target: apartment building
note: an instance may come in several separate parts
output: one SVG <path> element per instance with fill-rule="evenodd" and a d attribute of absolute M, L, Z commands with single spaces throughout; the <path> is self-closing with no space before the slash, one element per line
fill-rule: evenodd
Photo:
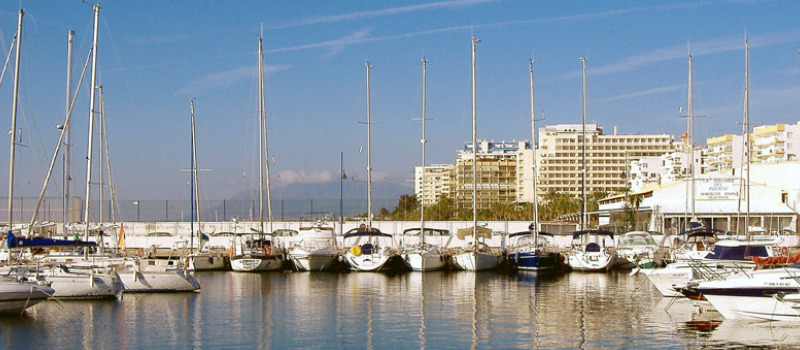
<path fill-rule="evenodd" d="M 660 134 L 619 135 L 615 127 L 613 134 L 607 135 L 603 133 L 603 127 L 593 124 L 586 124 L 586 194 L 597 192 L 616 193 L 624 191 L 629 180 L 628 162 L 650 156 L 660 156 L 666 153 L 675 152 L 677 146 L 672 135 Z M 582 192 L 582 163 L 583 155 L 582 124 L 559 124 L 539 128 L 539 146 L 537 157 L 539 164 L 538 170 L 539 190 L 540 195 L 548 191 L 565 192 L 574 196 L 580 196 Z"/>
<path fill-rule="evenodd" d="M 706 142 L 707 146 L 707 153 L 706 166 L 708 172 L 720 172 L 740 167 L 743 163 L 744 149 L 745 147 L 742 135 L 727 134 L 720 136 L 707 138 Z"/>
<path fill-rule="evenodd" d="M 452 188 L 455 165 L 451 164 L 435 164 L 424 166 L 415 166 L 414 173 L 415 193 L 418 199 L 423 205 L 428 206 L 432 205 L 438 202 L 439 198 L 443 195 L 451 197 Z M 423 170 L 424 172 L 424 183 L 423 180 Z"/>
<path fill-rule="evenodd" d="M 761 126 L 754 128 L 752 135 L 753 139 L 751 162 L 764 162 L 771 163 L 792 160 L 797 160 L 800 153 L 800 122 L 793 124 L 781 124 Z"/>
<path fill-rule="evenodd" d="M 473 200 L 473 166 L 476 166 L 477 177 L 475 179 L 476 205 L 478 210 L 489 209 L 493 203 L 510 202 L 515 202 L 517 198 L 517 190 L 518 180 L 517 173 L 519 148 L 525 148 L 526 142 L 498 142 L 482 140 L 478 142 L 476 158 L 473 152 L 473 144 L 468 144 L 458 153 L 454 172 L 455 176 L 454 197 L 458 209 L 472 208 Z"/>

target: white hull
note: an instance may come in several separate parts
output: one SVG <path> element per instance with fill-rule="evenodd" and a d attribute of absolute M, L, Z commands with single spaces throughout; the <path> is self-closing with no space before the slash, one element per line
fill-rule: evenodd
<path fill-rule="evenodd" d="M 727 319 L 739 319 L 785 321 L 796 321 L 800 320 L 800 305 L 791 301 L 782 300 L 776 296 L 768 297 L 755 297 L 741 296 L 719 295 L 704 295 L 705 297 L 717 311 Z"/>
<path fill-rule="evenodd" d="M 52 288 L 26 283 L 21 283 L 10 279 L 2 278 L 0 281 L 0 314 L 20 314 L 27 308 L 36 304 L 41 301 L 46 299 L 50 295 L 55 292 Z"/>
<path fill-rule="evenodd" d="M 295 267 L 296 271 L 324 271 L 333 269 L 337 264 L 339 255 L 335 253 L 324 252 L 320 253 L 297 251 L 290 251 L 288 255 Z"/>
<path fill-rule="evenodd" d="M 132 265 L 127 263 L 123 270 L 118 270 L 121 280 L 124 286 L 124 293 L 159 292 L 188 292 L 200 289 L 200 285 L 190 273 L 182 268 L 178 267 L 155 263 L 151 265 L 152 261 L 145 259 L 137 261 Z"/>
<path fill-rule="evenodd" d="M 482 271 L 495 269 L 500 266 L 501 257 L 492 253 L 482 252 L 475 253 L 473 252 L 464 252 L 452 256 L 453 267 L 460 270 L 471 271 Z"/>
<path fill-rule="evenodd" d="M 690 281 L 701 278 L 705 275 L 710 276 L 718 276 L 729 275 L 742 270 L 750 270 L 755 266 L 753 263 L 745 261 L 719 260 L 701 259 L 700 260 L 682 261 L 669 264 L 664 268 L 660 269 L 650 269 L 642 270 L 647 276 L 651 284 L 665 297 L 681 297 L 684 296 L 673 287 L 685 287 Z M 700 272 L 699 276 L 696 272 Z"/>
<path fill-rule="evenodd" d="M 414 271 L 434 271 L 444 269 L 447 265 L 447 256 L 443 254 L 435 252 L 409 252 L 401 255 L 403 258 L 406 265 Z"/>
<path fill-rule="evenodd" d="M 348 251 L 344 256 L 345 259 L 352 271 L 371 272 L 379 271 L 383 269 L 391 256 L 382 254 L 367 254 L 355 255 Z"/>
<path fill-rule="evenodd" d="M 613 267 L 617 260 L 616 256 L 602 251 L 598 252 L 586 252 L 573 250 L 570 254 L 568 260 L 570 267 L 573 271 L 592 272 L 596 272 L 607 271 Z"/>
<path fill-rule="evenodd" d="M 81 274 L 71 273 L 43 277 L 55 291 L 53 296 L 57 298 L 85 298 L 90 299 L 111 298 L 115 298 L 120 296 L 124 289 L 120 276 L 116 273 L 112 274 Z"/>
<path fill-rule="evenodd" d="M 187 259 L 187 267 L 189 271 L 202 271 L 221 270 L 225 269 L 225 260 L 222 255 L 218 255 L 199 253 L 201 254 L 197 254 L 189 255 Z"/>
<path fill-rule="evenodd" d="M 282 269 L 284 260 L 279 256 L 264 256 L 243 255 L 231 257 L 230 261 L 232 270 L 238 272 L 262 272 L 277 271 Z"/>

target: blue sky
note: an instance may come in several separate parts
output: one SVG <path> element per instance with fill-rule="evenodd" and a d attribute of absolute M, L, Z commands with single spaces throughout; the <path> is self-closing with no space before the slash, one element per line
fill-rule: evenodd
<path fill-rule="evenodd" d="M 535 58 L 536 110 L 547 118 L 542 124 L 581 123 L 581 55 L 587 58 L 588 119 L 621 133 L 666 133 L 678 136 L 686 130 L 686 120 L 678 117 L 680 106 L 687 103 L 687 51 L 694 53 L 695 115 L 706 115 L 695 122 L 697 141 L 720 134 L 741 132 L 744 86 L 744 36 L 748 35 L 751 51 L 751 118 L 754 125 L 800 121 L 800 27 L 797 22 L 800 1 L 515 1 L 200 1 L 108 1 L 101 4 L 98 66 L 104 93 L 115 185 L 120 199 L 186 199 L 189 161 L 189 100 L 195 98 L 199 159 L 202 193 L 208 199 L 222 199 L 254 187 L 257 174 L 257 36 L 263 29 L 269 137 L 274 187 L 295 183 L 329 182 L 338 186 L 339 156 L 343 151 L 348 177 L 365 180 L 366 148 L 366 120 L 365 61 L 375 66 L 371 73 L 373 174 L 376 182 L 408 183 L 420 154 L 421 74 L 421 58 L 428 58 L 428 163 L 453 163 L 458 149 L 471 140 L 471 34 L 482 41 L 478 46 L 478 138 L 507 141 L 529 139 L 528 59 Z M 19 7 L 24 8 L 20 120 L 25 148 L 18 148 L 15 195 L 35 196 L 40 188 L 64 118 L 67 30 L 76 30 L 73 74 L 76 82 L 91 43 L 92 5 L 79 0 L 3 2 L 0 6 L 0 47 L 5 54 L 16 30 Z M 73 116 L 73 194 L 84 193 L 89 99 L 84 81 Z M 0 122 L 10 126 L 12 74 L 7 74 L 0 89 Z M 58 197 L 63 190 L 57 180 L 47 194 Z M 8 151 L 0 153 L 0 163 L 8 164 Z M 7 173 L 1 172 L 0 181 L 7 184 Z"/>

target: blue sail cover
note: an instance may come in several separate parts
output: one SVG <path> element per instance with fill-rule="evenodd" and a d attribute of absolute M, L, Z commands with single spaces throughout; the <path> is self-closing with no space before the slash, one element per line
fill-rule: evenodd
<path fill-rule="evenodd" d="M 576 239 L 582 235 L 587 234 L 602 235 L 606 235 L 613 239 L 614 233 L 610 231 L 605 230 L 593 229 L 587 229 L 589 230 L 585 230 L 575 231 L 573 233 L 573 239 Z"/>
<path fill-rule="evenodd" d="M 54 239 L 50 238 L 17 238 L 11 232 L 7 232 L 7 248 L 30 247 L 43 247 L 66 246 L 96 246 L 96 243 L 92 242 L 75 241 Z"/>

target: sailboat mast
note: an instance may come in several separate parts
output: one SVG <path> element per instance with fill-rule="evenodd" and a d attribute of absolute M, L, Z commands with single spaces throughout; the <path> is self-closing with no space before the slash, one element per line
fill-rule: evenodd
<path fill-rule="evenodd" d="M 478 248 L 477 245 L 478 241 L 477 232 L 477 192 L 476 188 L 477 168 L 477 160 L 478 156 L 477 151 L 478 144 L 477 146 L 476 103 L 476 46 L 481 41 L 472 36 L 472 145 L 473 152 L 472 175 L 473 223 L 473 236 L 475 244 L 473 253 L 477 255 Z"/>
<path fill-rule="evenodd" d="M 91 196 L 92 162 L 93 141 L 95 106 L 95 97 L 97 54 L 98 33 L 99 19 L 99 5 L 93 5 L 94 15 L 93 41 L 92 48 L 92 66 L 90 82 L 90 100 L 89 123 L 87 155 L 86 188 L 85 196 L 84 219 L 85 227 L 84 236 L 84 240 L 89 241 L 89 235 L 90 206 Z M 88 254 L 88 250 L 85 250 L 86 254 Z"/>
<path fill-rule="evenodd" d="M 70 213 L 69 206 L 71 174 L 70 167 L 70 156 L 71 150 L 70 139 L 71 129 L 69 123 L 64 123 L 65 135 L 64 144 L 65 148 L 63 170 L 63 177 L 64 199 L 62 204 L 63 212 L 64 233 L 66 233 L 66 226 L 70 220 L 68 218 Z M 74 34 L 74 30 L 68 30 L 67 72 L 66 79 L 66 107 L 65 105 L 66 120 L 69 120 L 69 116 L 71 112 L 71 101 L 72 95 L 71 91 L 72 77 L 72 58 Z"/>
<path fill-rule="evenodd" d="M 748 40 L 745 39 L 746 66 L 745 75 L 745 82 L 744 125 L 745 130 L 744 135 L 746 147 L 745 151 L 746 153 L 746 189 L 745 193 L 746 203 L 745 228 L 745 233 L 749 241 L 750 236 L 749 224 L 750 216 L 750 175 L 751 153 L 750 131 L 749 108 L 749 49 Z"/>
<path fill-rule="evenodd" d="M 425 173 L 426 159 L 425 161 L 426 139 L 426 74 L 428 61 L 423 56 L 422 63 L 423 68 L 422 73 L 422 137 L 420 141 L 421 143 L 421 163 L 422 168 L 421 175 L 421 180 L 422 184 L 420 194 L 421 195 L 420 202 L 420 222 L 421 242 L 424 246 L 425 240 L 425 230 L 424 209 L 425 187 Z"/>
<path fill-rule="evenodd" d="M 18 25 L 16 37 L 16 45 L 15 68 L 12 109 L 12 115 L 10 135 L 10 147 L 9 170 L 8 201 L 8 217 L 9 233 L 13 232 L 13 201 L 15 152 L 16 144 L 16 123 L 18 107 L 19 74 L 20 70 L 21 54 L 22 19 L 24 14 L 23 10 L 19 10 Z M 9 252 L 9 262 L 11 257 Z"/>
<path fill-rule="evenodd" d="M 531 129 L 531 139 L 532 161 L 531 170 L 532 168 L 532 184 L 533 194 L 532 207 L 533 223 L 531 229 L 534 239 L 534 244 L 538 244 L 538 208 L 537 177 L 536 160 L 537 162 L 536 154 L 535 113 L 534 94 L 533 59 L 530 59 L 529 64 L 530 91 Z"/>
<path fill-rule="evenodd" d="M 689 166 L 690 182 L 690 186 L 691 212 L 692 213 L 691 220 L 696 220 L 695 195 L 695 174 L 694 170 L 695 166 L 694 153 L 694 135 L 693 120 L 694 116 L 693 109 L 693 58 L 690 53 L 688 57 L 689 59 L 688 96 L 688 117 L 689 131 L 688 135 L 689 149 L 689 156 L 690 162 Z"/>
<path fill-rule="evenodd" d="M 368 230 L 372 232 L 372 177 L 371 154 L 371 117 L 370 94 L 370 70 L 375 67 L 369 64 L 369 62 L 365 62 L 366 72 L 366 91 L 367 127 L 367 172 L 368 194 Z"/>
<path fill-rule="evenodd" d="M 582 190 L 581 188 L 582 198 L 581 229 L 587 228 L 587 205 L 586 182 L 587 171 L 586 166 L 586 126 L 587 118 L 586 95 L 586 63 L 587 59 L 581 56 L 580 60 L 582 63 L 582 75 L 583 77 L 582 92 L 582 136 Z"/>
<path fill-rule="evenodd" d="M 266 113 L 265 83 L 264 78 L 263 58 L 262 37 L 259 38 L 260 63 L 259 67 L 260 105 L 261 120 L 263 120 L 263 144 L 265 167 L 265 174 L 266 186 L 267 202 L 268 232 L 273 233 L 273 215 L 272 208 L 271 187 L 270 164 L 268 141 L 268 133 Z"/>
<path fill-rule="evenodd" d="M 263 74 L 263 60 L 262 37 L 258 36 L 258 63 L 259 85 L 258 89 L 259 97 L 259 114 L 258 118 L 259 122 L 259 219 L 260 225 L 259 231 L 262 235 L 264 232 L 264 195 L 263 197 L 264 189 L 264 136 L 265 124 L 263 112 L 262 98 L 263 94 L 263 82 L 261 78 Z"/>
<path fill-rule="evenodd" d="M 197 170 L 195 160 L 196 156 L 195 139 L 195 128 L 194 105 L 193 98 L 190 102 L 191 124 L 191 146 L 190 169 L 190 207 L 191 205 L 190 214 L 190 254 L 193 253 L 194 237 L 195 233 L 194 229 L 195 219 L 195 175 Z"/>

